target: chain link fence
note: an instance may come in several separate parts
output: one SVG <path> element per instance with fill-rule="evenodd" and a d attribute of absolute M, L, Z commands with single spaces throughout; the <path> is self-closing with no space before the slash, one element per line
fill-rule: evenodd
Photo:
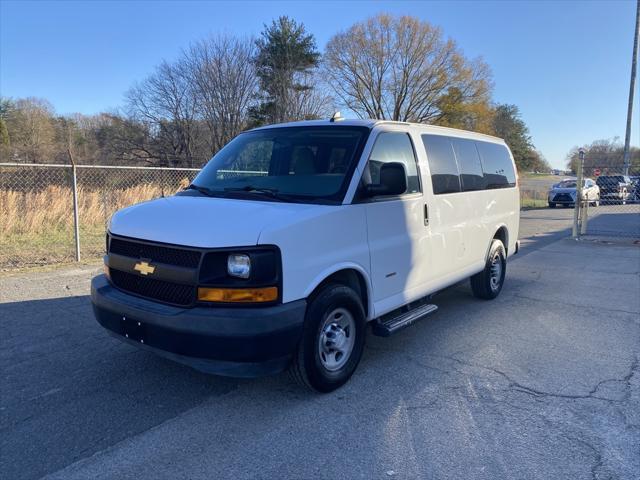
<path fill-rule="evenodd" d="M 626 174 L 622 167 L 600 166 L 584 167 L 585 187 L 583 193 L 583 204 L 586 208 L 586 220 L 586 224 L 581 227 L 581 234 L 615 237 L 621 237 L 640 238 L 640 177 Z"/>
<path fill-rule="evenodd" d="M 187 186 L 197 174 L 198 169 L 178 168 L 96 166 L 36 165 L 0 163 L 0 271 L 74 261 L 79 256 L 87 261 L 103 256 L 106 225 L 114 212 L 124 207 L 150 199 L 171 195 Z M 591 198 L 582 218 L 581 234 L 635 237 L 640 238 L 640 192 L 638 179 L 623 176 L 619 168 L 585 168 L 585 178 L 592 179 L 599 192 L 598 197 Z M 521 208 L 548 208 L 549 196 L 548 187 L 521 188 Z M 220 178 L 242 175 L 263 175 L 267 172 L 218 171 Z M 76 181 L 77 223 L 78 237 L 74 219 L 74 174 Z"/>
<path fill-rule="evenodd" d="M 29 165 L 0 163 L 0 270 L 4 271 L 28 267 L 74 261 L 79 256 L 84 259 L 98 258 L 104 254 L 105 229 L 111 215 L 121 208 L 150 199 L 171 195 L 187 186 L 194 178 L 199 169 L 125 167 L 54 165 Z M 74 175 L 76 180 L 78 252 L 76 248 L 76 227 L 74 219 Z"/>
<path fill-rule="evenodd" d="M 539 208 L 547 207 L 548 203 L 547 197 L 548 195 L 548 189 L 543 187 L 539 188 L 526 188 L 520 187 L 520 205 L 522 209 Z"/>

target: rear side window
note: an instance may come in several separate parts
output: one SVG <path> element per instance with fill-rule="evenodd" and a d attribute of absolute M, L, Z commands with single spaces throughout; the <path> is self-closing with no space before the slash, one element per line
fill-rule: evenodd
<path fill-rule="evenodd" d="M 461 186 L 463 191 L 472 191 L 485 189 L 486 184 L 479 154 L 474 141 L 473 140 L 458 138 L 452 138 L 453 145 L 460 173 Z"/>
<path fill-rule="evenodd" d="M 460 192 L 461 188 L 460 179 L 452 142 L 449 137 L 437 135 L 422 135 L 421 137 L 426 151 L 431 175 L 433 190 L 434 194 L 442 194 Z"/>
<path fill-rule="evenodd" d="M 411 141 L 407 133 L 399 132 L 384 132 L 379 134 L 370 156 L 368 163 L 368 174 L 365 182 L 375 184 L 379 183 L 381 164 L 389 162 L 399 162 L 404 164 L 407 177 L 407 193 L 415 193 L 420 191 L 420 187 L 418 175 L 416 159 Z"/>
<path fill-rule="evenodd" d="M 489 189 L 500 188 L 506 188 L 515 186 L 516 180 L 513 164 L 506 146 L 492 143 L 477 141 L 476 143 L 481 159 L 485 182 L 485 188 Z"/>

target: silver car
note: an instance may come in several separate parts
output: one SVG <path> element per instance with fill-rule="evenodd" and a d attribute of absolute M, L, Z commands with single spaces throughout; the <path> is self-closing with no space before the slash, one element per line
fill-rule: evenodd
<path fill-rule="evenodd" d="M 552 186 L 548 194 L 548 203 L 550 208 L 554 208 L 558 205 L 572 207 L 575 205 L 577 193 L 576 189 L 577 179 L 566 179 Z M 582 195 L 584 199 L 588 200 L 589 204 L 598 207 L 600 202 L 600 189 L 592 179 L 588 178 L 583 179 L 583 186 Z"/>

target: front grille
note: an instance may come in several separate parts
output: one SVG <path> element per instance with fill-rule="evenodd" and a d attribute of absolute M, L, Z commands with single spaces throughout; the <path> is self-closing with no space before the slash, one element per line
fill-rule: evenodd
<path fill-rule="evenodd" d="M 196 298 L 196 287 L 191 285 L 183 285 L 145 277 L 136 274 L 132 274 L 117 270 L 111 268 L 110 273 L 111 280 L 115 286 L 123 290 L 145 297 L 176 305 L 187 306 L 193 304 Z"/>
<path fill-rule="evenodd" d="M 198 267 L 202 252 L 177 248 L 137 242 L 116 238 L 111 238 L 109 252 L 112 253 L 138 259 L 149 259 L 153 262 L 189 268 L 194 268 Z"/>
<path fill-rule="evenodd" d="M 555 202 L 568 202 L 572 203 L 574 201 L 572 197 L 568 194 L 557 194 L 554 199 Z"/>

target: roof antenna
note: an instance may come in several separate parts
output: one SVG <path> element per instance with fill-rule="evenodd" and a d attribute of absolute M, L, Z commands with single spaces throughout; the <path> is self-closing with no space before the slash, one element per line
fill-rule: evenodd
<path fill-rule="evenodd" d="M 336 111 L 330 119 L 329 121 L 331 122 L 335 122 L 344 120 L 344 117 L 342 117 L 340 112 L 338 111 Z"/>

